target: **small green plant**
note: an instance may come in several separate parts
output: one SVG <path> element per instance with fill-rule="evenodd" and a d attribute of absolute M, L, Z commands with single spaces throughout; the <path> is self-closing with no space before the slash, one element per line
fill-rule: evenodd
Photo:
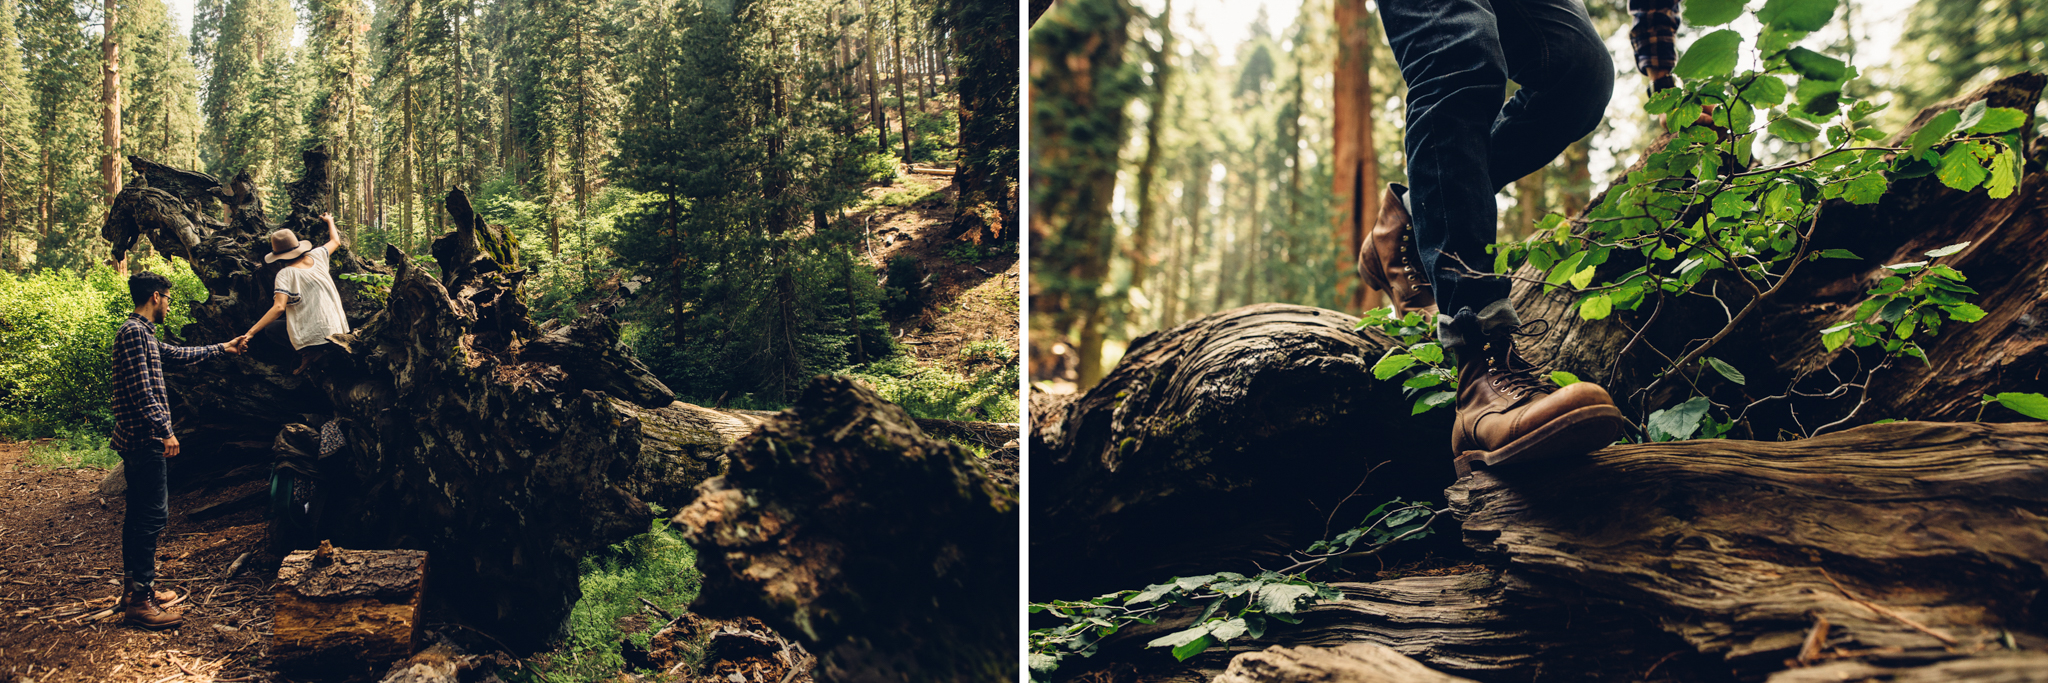
<path fill-rule="evenodd" d="M 389 292 L 394 280 L 394 275 L 375 273 L 345 273 L 338 276 L 344 280 L 358 283 L 363 285 L 363 292 L 374 300 L 381 303 L 388 300 Z"/>
<path fill-rule="evenodd" d="M 1994 395 L 1984 395 L 1981 400 L 1979 418 L 1981 419 L 1982 408 L 1994 404 L 1999 404 L 2023 415 L 2038 420 L 2048 420 L 2048 397 L 2035 393 L 2004 392 Z"/>
<path fill-rule="evenodd" d="M 863 182 L 874 183 L 892 183 L 897 179 L 900 161 L 894 154 L 870 152 L 862 155 L 857 165 L 857 175 Z"/>
<path fill-rule="evenodd" d="M 985 247 L 969 242 L 962 241 L 949 244 L 941 250 L 941 256 L 957 264 L 968 265 L 979 263 L 992 257 L 1001 251 Z"/>
<path fill-rule="evenodd" d="M 970 366 L 1008 363 L 1015 360 L 1015 353 L 1008 342 L 1001 339 L 985 339 L 966 344 L 959 351 L 959 356 L 963 364 Z"/>
<path fill-rule="evenodd" d="M 1378 360 L 1372 369 L 1375 379 L 1385 381 L 1405 374 L 1402 384 L 1406 396 L 1414 400 L 1412 416 L 1454 402 L 1458 383 L 1456 363 L 1435 340 L 1435 327 L 1423 312 L 1413 311 L 1397 318 L 1388 307 L 1367 310 L 1354 329 L 1377 329 L 1398 341 L 1402 348 L 1390 352 Z"/>
<path fill-rule="evenodd" d="M 1066 624 L 1030 631 L 1028 664 L 1033 682 L 1048 680 L 1068 657 L 1093 657 L 1103 639 L 1132 624 L 1154 624 L 1178 606 L 1201 610 L 1191 625 L 1148 642 L 1146 647 L 1166 647 L 1180 661 L 1239 638 L 1259 638 L 1276 625 L 1300 623 L 1299 611 L 1318 602 L 1342 600 L 1341 592 L 1327 584 L 1310 579 L 1306 574 L 1318 568 L 1337 569 L 1345 559 L 1371 556 L 1400 541 L 1424 538 L 1434 532 L 1429 526 L 1445 510 L 1431 510 L 1431 504 L 1394 499 L 1371 510 L 1356 528 L 1317 542 L 1290 557 L 1295 564 L 1277 571 L 1264 571 L 1254 576 L 1228 572 L 1174 579 L 1139 590 L 1118 591 L 1083 601 L 1056 601 L 1030 604 L 1030 613 L 1049 613 L 1064 619 Z"/>
<path fill-rule="evenodd" d="M 650 627 L 626 634 L 618 627 L 621 619 L 646 611 L 642 598 L 679 617 L 698 593 L 702 578 L 695 565 L 696 554 L 668 525 L 659 509 L 649 532 L 628 539 L 582 559 L 581 598 L 573 607 L 568 622 L 568 634 L 556 650 L 535 657 L 539 671 L 521 670 L 512 679 L 543 683 L 591 683 L 613 679 L 628 668 L 621 653 L 623 645 L 629 642 L 644 650 L 666 620 L 649 613 Z"/>

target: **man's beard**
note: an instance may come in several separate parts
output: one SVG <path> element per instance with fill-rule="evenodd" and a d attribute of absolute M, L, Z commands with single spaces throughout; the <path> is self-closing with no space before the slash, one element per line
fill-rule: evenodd
<path fill-rule="evenodd" d="M 167 307 L 159 307 L 152 311 L 150 314 L 152 324 L 159 325 L 163 324 L 167 311 Z"/>

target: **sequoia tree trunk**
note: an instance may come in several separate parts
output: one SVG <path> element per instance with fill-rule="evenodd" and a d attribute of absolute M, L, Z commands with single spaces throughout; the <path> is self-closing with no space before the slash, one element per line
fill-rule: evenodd
<path fill-rule="evenodd" d="M 1616 447 L 1519 476 L 1506 471 L 1455 480 L 1448 446 L 1449 408 L 1410 415 L 1413 398 L 1396 381 L 1375 381 L 1369 368 L 1398 344 L 1345 313 L 1275 303 L 1248 306 L 1140 337 L 1102 383 L 1072 399 L 1032 400 L 1032 600 L 1077 599 L 1213 571 L 1253 571 L 1357 521 L 1340 518 L 1395 496 L 1447 502 L 1463 523 L 1463 545 L 1448 518 L 1439 537 L 1405 544 L 1472 563 L 1467 574 L 1344 584 L 1347 600 L 1315 609 L 1301 627 L 1277 628 L 1251 647 L 1381 642 L 1438 670 L 1485 681 L 1530 680 L 1545 674 L 1621 680 L 1809 680 L 1898 668 L 1900 679 L 1933 680 L 2040 670 L 2048 643 L 2048 493 L 2048 426 L 1909 423 L 1856 427 L 1884 418 L 1973 419 L 1983 393 L 2047 391 L 2048 350 L 2037 330 L 2048 273 L 2037 236 L 2048 227 L 2048 175 L 2035 159 L 2015 195 L 2001 200 L 1950 190 L 1931 177 L 1896 181 L 1879 205 L 1825 204 L 1815 235 L 1816 248 L 1846 248 L 1865 258 L 1805 265 L 1762 319 L 1714 354 L 1747 372 L 1750 387 L 1783 387 L 1803 371 L 1859 363 L 1854 349 L 1825 353 L 1817 331 L 1846 318 L 1889 264 L 1940 246 L 1971 241 L 1953 265 L 1969 275 L 1986 318 L 1920 341 L 1936 364 L 1879 373 L 1866 401 L 1805 399 L 1789 411 L 1750 415 L 1755 438 L 1811 437 L 1785 443 L 1728 440 Z M 1554 331 L 1525 351 L 1530 359 L 1607 385 L 1633 420 L 1680 397 L 1642 395 L 1663 358 L 1627 343 L 1649 309 L 1586 323 L 1569 314 L 1569 302 L 1518 284 L 1514 295 L 1523 320 L 1549 319 Z M 1210 680 L 1234 652 L 1206 653 L 1181 669 L 1162 650 L 1137 647 L 1175 625 L 1166 622 L 1117 634 L 1128 643 L 1104 651 L 1139 664 L 1144 677 Z M 1672 304 L 1646 339 L 1671 350 L 1726 323 L 1718 304 Z M 1919 116 L 1981 100 L 2030 112 L 2046 78 L 2029 74 L 2008 78 Z M 1743 385 L 1701 385 L 1726 403 L 1742 399 Z M 1814 426 L 1838 420 L 1846 428 L 1815 435 Z M 1995 407 L 1984 418 L 2011 419 L 2015 414 Z"/>

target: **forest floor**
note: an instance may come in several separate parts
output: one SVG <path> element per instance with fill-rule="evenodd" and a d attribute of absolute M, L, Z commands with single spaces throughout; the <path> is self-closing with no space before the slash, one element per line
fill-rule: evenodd
<path fill-rule="evenodd" d="M 892 184 L 867 188 L 868 204 L 851 216 L 866 228 L 867 257 L 876 268 L 884 269 L 893 257 L 914 257 L 925 277 L 922 281 L 923 306 L 913 314 L 886 316 L 891 331 L 918 362 L 944 367 L 964 375 L 1016 362 L 1019 343 L 1020 261 L 1016 242 L 982 246 L 946 237 L 954 212 L 955 187 L 950 176 L 905 173 Z M 1008 348 L 1006 358 L 972 352 L 969 345 L 994 340 Z"/>
<path fill-rule="evenodd" d="M 184 626 L 158 633 L 120 625 L 119 614 L 93 619 L 114 603 L 121 575 L 120 530 L 126 504 L 122 496 L 102 496 L 98 489 L 108 471 L 95 468 L 64 468 L 31 461 L 31 443 L 0 443 L 0 681 L 44 683 L 109 681 L 151 683 L 228 680 L 265 681 L 271 677 L 258 667 L 267 649 L 272 600 L 269 585 L 279 559 L 262 553 L 266 530 L 260 508 L 250 508 L 195 523 L 186 513 L 236 499 L 263 485 L 262 472 L 245 467 L 204 477 L 172 475 L 171 517 L 159 548 L 159 586 L 183 593 Z M 249 556 L 234 576 L 221 577 L 244 552 Z"/>

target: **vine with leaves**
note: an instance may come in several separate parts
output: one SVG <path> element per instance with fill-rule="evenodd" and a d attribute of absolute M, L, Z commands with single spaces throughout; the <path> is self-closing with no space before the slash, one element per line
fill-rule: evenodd
<path fill-rule="evenodd" d="M 1147 647 L 1169 648 L 1176 660 L 1184 660 L 1238 638 L 1258 639 L 1276 624 L 1300 624 L 1299 611 L 1319 602 L 1342 600 L 1341 591 L 1309 577 L 1310 571 L 1339 569 L 1346 560 L 1372 556 L 1401 541 L 1423 539 L 1434 532 L 1430 524 L 1449 510 L 1433 508 L 1432 503 L 1396 499 L 1373 508 L 1356 527 L 1326 538 L 1288 556 L 1289 566 L 1249 576 L 1233 572 L 1174 578 L 1142 589 L 1113 592 L 1089 600 L 1031 603 L 1031 614 L 1047 613 L 1065 621 L 1059 626 L 1030 630 L 1028 664 L 1033 682 L 1045 681 L 1069 659 L 1095 656 L 1103 640 L 1132 625 L 1157 623 L 1181 607 L 1201 610 L 1188 626 L 1149 641 Z M 1330 515 L 1334 521 L 1342 503 Z"/>
<path fill-rule="evenodd" d="M 1917 339 L 1938 334 L 1944 323 L 1972 323 L 1986 314 L 1967 299 L 1975 293 L 1960 270 L 1939 261 L 1968 247 L 1968 242 L 1926 252 L 1926 260 L 1894 264 L 1849 321 L 1816 330 L 1826 349 L 1877 347 L 1881 353 L 1827 391 L 1801 390 L 1802 374 L 1785 391 L 1742 406 L 1716 404 L 1698 384 L 1708 370 L 1736 385 L 1748 382 L 1740 369 L 1711 353 L 1778 295 L 1801 265 L 1822 259 L 1860 259 L 1847 249 L 1814 249 L 1813 232 L 1826 201 L 1874 205 L 1897 180 L 1933 175 L 1947 187 L 1968 192 L 1982 187 L 1993 199 L 2013 195 L 2021 176 L 2020 129 L 2027 113 L 1978 103 L 1937 115 L 1899 144 L 1882 144 L 1892 136 L 1874 126 L 1872 116 L 1885 109 L 1845 89 L 1859 74 L 1854 66 L 1796 43 L 1832 20 L 1838 0 L 1767 0 L 1754 16 L 1763 29 L 1753 40 L 1727 27 L 1696 39 L 1673 67 L 1682 85 L 1655 93 L 1644 105 L 1671 136 L 1663 149 L 1651 153 L 1580 217 L 1546 215 L 1526 241 L 1495 245 L 1491 274 L 1464 265 L 1466 276 L 1521 279 L 1573 299 L 1572 310 L 1583 320 L 1602 320 L 1619 311 L 1650 311 L 1615 361 L 1641 346 L 1665 360 L 1648 384 L 1627 395 L 1637 406 L 1668 384 L 1684 383 L 1692 396 L 1646 416 L 1644 437 L 1657 441 L 1726 435 L 1756 405 L 1789 397 L 1840 398 L 1862 391 L 1854 408 L 1837 421 L 1803 430 L 1805 437 L 1845 425 L 1855 418 L 1873 376 L 1903 359 L 1929 362 Z M 1398 321 L 1375 309 L 1359 325 L 1380 328 L 1404 343 L 1374 364 L 1381 380 L 1404 376 L 1418 413 L 1452 402 L 1456 361 L 1445 358 L 1415 313 Z M 1685 296 L 1716 301 L 1727 317 L 1720 330 L 1668 354 L 1643 339 L 1667 303 Z M 1704 29 L 1729 24 L 1745 12 L 1745 0 L 1691 0 L 1684 5 L 1684 23 Z M 1802 154 L 1759 167 L 1755 149 L 1768 138 Z M 1551 377 L 1562 386 L 1579 378 L 1559 371 Z M 1737 71 L 1746 56 L 1756 68 Z M 1515 274 L 1527 266 L 1536 276 Z"/>

